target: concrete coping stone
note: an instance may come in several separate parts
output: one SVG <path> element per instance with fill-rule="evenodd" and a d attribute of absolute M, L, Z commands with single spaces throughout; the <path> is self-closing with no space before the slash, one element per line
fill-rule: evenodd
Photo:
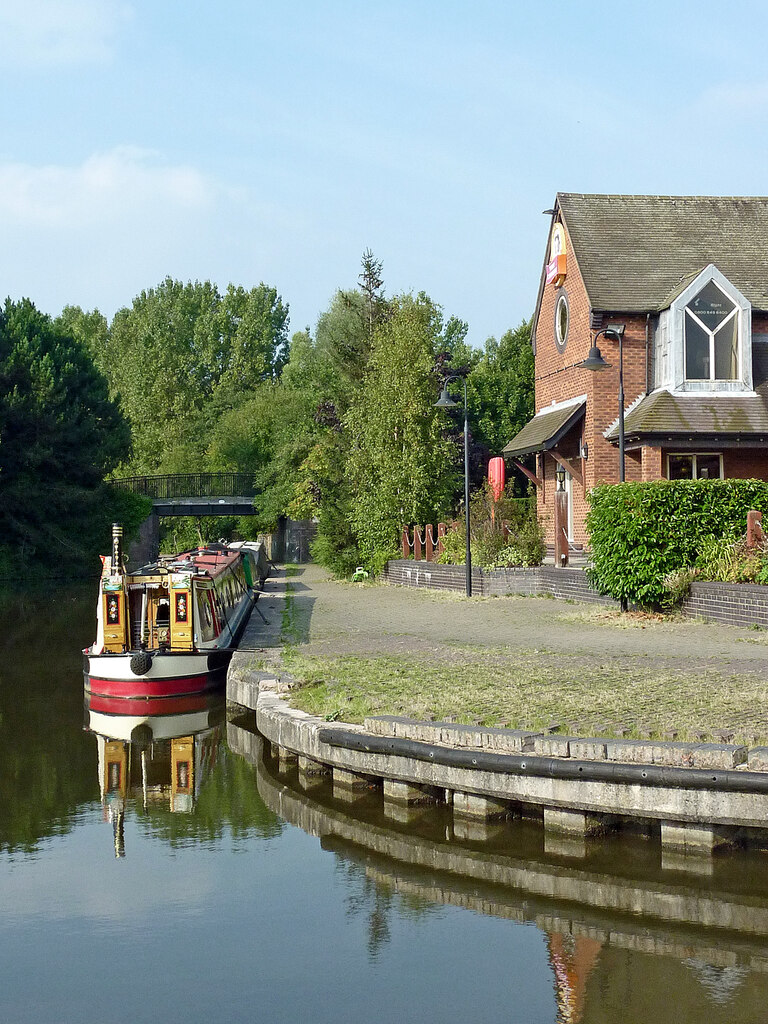
<path fill-rule="evenodd" d="M 755 769 L 768 771 L 768 748 L 755 748 L 763 753 L 750 755 L 747 746 L 713 743 L 641 740 L 549 735 L 527 731 L 444 722 L 424 722 L 401 716 L 384 715 L 365 718 L 364 729 L 374 735 L 395 737 L 442 745 L 513 752 L 532 753 L 542 756 L 570 758 L 581 760 L 601 760 L 685 767 L 731 769 L 748 763 L 765 763 L 765 768 Z"/>
<path fill-rule="evenodd" d="M 748 757 L 748 767 L 750 771 L 768 771 L 768 747 L 764 746 L 760 746 L 750 749 Z"/>
<path fill-rule="evenodd" d="M 364 729 L 375 735 L 401 738 L 456 747 L 466 747 L 518 753 L 529 753 L 534 751 L 534 738 L 541 734 L 521 730 L 439 721 L 427 722 L 399 716 L 385 715 L 365 718 Z"/>
<path fill-rule="evenodd" d="M 606 740 L 606 755 L 608 760 L 632 763 L 641 763 L 665 765 L 680 767 L 715 768 L 734 768 L 747 762 L 748 751 L 747 746 L 715 743 L 639 740 L 622 740 Z"/>

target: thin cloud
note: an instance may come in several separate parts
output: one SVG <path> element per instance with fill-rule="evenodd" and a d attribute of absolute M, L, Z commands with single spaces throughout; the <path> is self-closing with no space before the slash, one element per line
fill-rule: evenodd
<path fill-rule="evenodd" d="M 77 228 L 121 222 L 138 216 L 142 219 L 161 212 L 200 210 L 214 203 L 216 187 L 196 169 L 183 165 L 173 166 L 163 163 L 153 152 L 133 147 L 118 147 L 110 151 L 90 156 L 81 165 L 73 167 L 58 165 L 36 166 L 18 163 L 0 164 L 0 223 L 49 228 Z"/>
<path fill-rule="evenodd" d="M 121 30 L 133 16 L 132 8 L 122 0 L 0 0 L 0 67 L 45 68 L 107 62 L 111 57 L 115 40 Z"/>
<path fill-rule="evenodd" d="M 768 82 L 738 84 L 732 83 L 724 83 L 706 90 L 701 97 L 697 105 L 702 111 L 724 113 L 734 116 L 751 116 L 756 114 L 768 112 Z"/>

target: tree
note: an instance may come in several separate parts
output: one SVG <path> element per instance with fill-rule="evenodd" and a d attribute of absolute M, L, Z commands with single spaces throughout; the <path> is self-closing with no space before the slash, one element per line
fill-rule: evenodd
<path fill-rule="evenodd" d="M 454 481 L 451 463 L 456 448 L 446 435 L 440 412 L 434 405 L 439 390 L 434 359 L 445 343 L 440 309 L 422 292 L 415 298 L 407 294 L 390 302 L 390 318 L 375 331 L 367 376 L 346 420 L 351 446 L 348 465 L 348 476 L 352 492 L 350 520 L 365 561 L 375 571 L 380 571 L 384 561 L 396 550 L 400 528 L 406 523 L 430 521 L 447 511 Z"/>
<path fill-rule="evenodd" d="M 531 343 L 531 321 L 523 321 L 517 328 L 505 332 L 498 342 L 494 337 L 487 340 L 481 357 L 472 369 L 468 381 L 468 400 L 472 433 L 477 442 L 485 446 L 491 455 L 499 455 L 506 444 L 534 415 L 534 361 Z"/>
<path fill-rule="evenodd" d="M 109 329 L 107 319 L 100 313 L 98 309 L 88 312 L 78 306 L 66 305 L 61 313 L 53 322 L 56 329 L 78 341 L 90 355 L 97 367 L 104 373 L 104 368 Z"/>
<path fill-rule="evenodd" d="M 82 557 L 91 526 L 98 517 L 97 491 L 105 474 L 128 455 L 130 440 L 128 424 L 115 404 L 109 399 L 107 384 L 83 346 L 61 330 L 27 300 L 15 303 L 7 299 L 0 314 L 0 516 L 1 558 L 3 571 L 26 566 L 36 553 L 57 563 Z"/>
<path fill-rule="evenodd" d="M 131 422 L 133 434 L 132 469 L 142 472 L 198 470 L 205 466 L 212 404 L 221 412 L 235 407 L 263 382 L 275 378 L 283 365 L 288 310 L 275 290 L 262 284 L 248 291 L 230 285 L 224 298 L 212 282 L 181 283 L 168 278 L 156 288 L 141 292 L 129 307 L 117 312 L 110 328 L 104 364 L 113 393 Z"/>

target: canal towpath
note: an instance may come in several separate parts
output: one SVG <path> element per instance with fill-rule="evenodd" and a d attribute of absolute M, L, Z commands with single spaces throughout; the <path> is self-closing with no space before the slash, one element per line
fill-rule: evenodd
<path fill-rule="evenodd" d="M 367 714 L 395 714 L 508 724 L 520 727 L 549 727 L 576 735 L 645 735 L 758 743 L 768 731 L 763 710 L 767 694 L 768 632 L 678 618 L 631 613 L 539 597 L 466 598 L 457 594 L 366 583 L 354 584 L 334 580 L 319 565 L 277 566 L 254 610 L 232 669 L 239 673 L 265 669 L 296 681 L 290 703 L 313 713 L 358 722 Z"/>

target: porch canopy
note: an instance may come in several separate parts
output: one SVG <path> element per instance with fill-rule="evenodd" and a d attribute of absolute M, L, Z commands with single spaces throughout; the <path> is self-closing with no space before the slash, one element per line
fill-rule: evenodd
<path fill-rule="evenodd" d="M 579 421 L 584 414 L 587 397 L 583 396 L 566 403 L 562 403 L 555 407 L 546 407 L 538 412 L 503 449 L 503 455 L 514 458 L 549 451 L 557 447 L 560 442 Z"/>

